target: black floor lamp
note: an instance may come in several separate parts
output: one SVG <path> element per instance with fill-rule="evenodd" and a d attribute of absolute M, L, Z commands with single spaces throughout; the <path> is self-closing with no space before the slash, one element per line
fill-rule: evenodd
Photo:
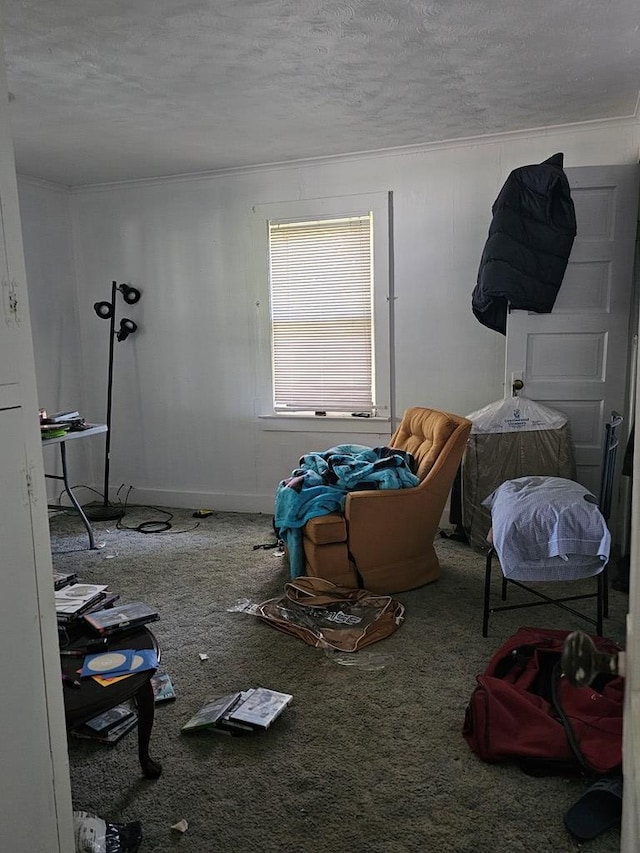
<path fill-rule="evenodd" d="M 103 497 L 103 502 L 92 504 L 84 508 L 85 513 L 90 520 L 112 520 L 124 516 L 124 507 L 109 504 L 109 474 L 111 434 L 114 340 L 123 341 L 131 334 L 137 330 L 137 323 L 127 318 L 122 318 L 116 331 L 116 298 L 118 291 L 122 294 L 124 301 L 131 306 L 139 301 L 141 294 L 140 290 L 127 284 L 118 284 L 112 281 L 111 302 L 103 301 L 94 304 L 94 309 L 99 318 L 110 320 L 106 422 L 107 427 L 105 451 Z"/>

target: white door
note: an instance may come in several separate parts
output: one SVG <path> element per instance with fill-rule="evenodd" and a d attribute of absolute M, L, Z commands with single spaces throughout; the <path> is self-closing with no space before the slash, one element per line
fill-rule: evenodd
<path fill-rule="evenodd" d="M 568 417 L 576 454 L 577 480 L 598 495 L 605 423 L 614 409 L 625 416 L 630 335 L 629 331 L 638 202 L 638 166 L 571 167 L 566 170 L 576 211 L 577 233 L 565 275 L 551 314 L 540 314 L 519 310 L 510 312 L 507 319 L 505 374 L 505 396 L 510 396 L 513 380 L 520 378 L 525 383 L 521 394 L 562 412 Z M 626 423 L 619 434 L 623 441 L 629 427 Z M 615 515 L 615 502 L 612 509 L 612 522 Z"/>

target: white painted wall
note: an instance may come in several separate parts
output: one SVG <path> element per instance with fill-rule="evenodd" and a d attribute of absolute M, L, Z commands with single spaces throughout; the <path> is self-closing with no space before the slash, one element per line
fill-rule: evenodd
<path fill-rule="evenodd" d="M 50 412 L 82 405 L 84 395 L 77 292 L 72 245 L 69 192 L 63 187 L 22 178 L 19 182 L 19 196 L 27 277 L 31 299 L 31 319 L 34 340 L 39 404 Z"/>
<path fill-rule="evenodd" d="M 64 333 L 73 308 L 52 297 L 52 286 L 64 293 L 72 278 L 49 277 L 52 254 L 65 269 L 69 257 L 67 220 L 41 242 L 45 219 L 63 202 L 48 189 L 22 181 L 23 223 L 34 327 L 39 389 L 43 401 L 50 381 L 72 406 L 70 391 L 75 385 L 86 418 L 99 421 L 105 417 L 108 324 L 93 313 L 93 302 L 109 298 L 111 280 L 126 281 L 143 290 L 142 301 L 130 308 L 120 298 L 117 317 L 129 316 L 139 324 L 139 333 L 116 346 L 111 467 L 112 490 L 122 483 L 134 485 L 131 501 L 172 506 L 207 506 L 222 510 L 271 512 L 275 486 L 296 464 L 301 453 L 342 442 L 383 443 L 388 434 L 269 431 L 256 415 L 266 412 L 271 391 L 262 380 L 269 357 L 267 286 L 263 259 L 255 252 L 253 204 L 390 190 L 394 199 L 395 308 L 395 393 L 397 414 L 410 405 L 423 404 L 466 414 L 502 396 L 504 338 L 480 325 L 471 313 L 470 301 L 494 199 L 511 169 L 564 151 L 566 166 L 637 163 L 640 135 L 638 122 L 615 122 L 408 151 L 203 176 L 73 190 L 70 199 L 80 341 Z M 95 448 L 93 481 L 101 483 L 102 446 Z"/>
<path fill-rule="evenodd" d="M 31 318 L 35 351 L 38 403 L 50 413 L 78 408 L 84 411 L 85 389 L 78 309 L 78 295 L 72 246 L 71 219 L 71 198 L 67 189 L 41 181 L 21 178 L 18 187 L 27 278 L 31 303 Z M 69 464 L 72 477 L 77 473 L 86 477 L 90 469 L 89 442 L 76 442 L 69 454 Z M 60 474 L 59 446 L 45 451 L 45 471 Z M 61 490 L 60 484 L 47 480 L 48 500 L 56 502 Z M 91 499 L 89 494 L 78 493 L 82 501 Z"/>

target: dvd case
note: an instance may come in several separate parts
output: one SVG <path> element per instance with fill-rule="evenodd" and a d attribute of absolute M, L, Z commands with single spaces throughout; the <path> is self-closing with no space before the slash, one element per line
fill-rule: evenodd
<path fill-rule="evenodd" d="M 71 734 L 78 738 L 91 740 L 112 745 L 116 743 L 137 725 L 138 719 L 137 711 L 133 711 L 130 716 L 125 718 L 120 722 L 105 731 L 97 732 L 85 726 L 72 730 Z"/>
<path fill-rule="evenodd" d="M 250 688 L 239 693 L 236 701 L 222 716 L 213 729 L 236 735 L 241 735 L 251 733 L 255 731 L 256 728 L 247 723 L 236 721 L 231 719 L 234 710 L 240 705 L 245 702 L 254 691 L 254 689 Z"/>
<path fill-rule="evenodd" d="M 229 716 L 229 721 L 246 724 L 263 729 L 268 728 L 272 723 L 292 701 L 293 695 L 259 687 L 254 689 L 248 697 L 234 708 Z"/>
<path fill-rule="evenodd" d="M 157 610 L 142 602 L 131 602 L 126 604 L 117 606 L 91 613 L 86 613 L 83 617 L 88 625 L 101 635 L 110 635 L 114 633 L 139 626 L 160 619 Z"/>
<path fill-rule="evenodd" d="M 130 718 L 134 715 L 133 709 L 126 704 L 122 704 L 108 710 L 87 721 L 83 726 L 98 734 L 106 732 Z"/>
<path fill-rule="evenodd" d="M 238 735 L 267 729 L 273 722 L 292 701 L 293 695 L 258 687 L 233 693 L 210 700 L 182 727 L 181 732 L 189 732 L 205 729 L 217 731 L 221 730 Z"/>
<path fill-rule="evenodd" d="M 215 726 L 223 716 L 237 701 L 241 694 L 237 692 L 209 700 L 204 706 L 182 726 L 181 732 L 188 733 L 202 729 Z"/>
<path fill-rule="evenodd" d="M 72 572 L 59 572 L 53 571 L 54 588 L 56 591 L 76 581 L 77 579 L 77 574 Z"/>
<path fill-rule="evenodd" d="M 90 604 L 84 612 L 85 613 L 91 613 L 100 610 L 109 608 L 115 605 L 115 604 L 120 598 L 120 594 L 106 592 L 104 597 L 95 602 Z"/>
<path fill-rule="evenodd" d="M 157 671 L 151 679 L 151 683 L 153 690 L 155 704 L 160 704 L 164 702 L 175 700 L 176 696 L 175 690 L 170 677 L 168 673 L 163 671 Z"/>
<path fill-rule="evenodd" d="M 106 597 L 106 591 L 109 585 L 101 584 L 71 583 L 55 591 L 55 601 L 56 613 L 59 618 L 67 619 L 81 615 L 98 601 Z"/>

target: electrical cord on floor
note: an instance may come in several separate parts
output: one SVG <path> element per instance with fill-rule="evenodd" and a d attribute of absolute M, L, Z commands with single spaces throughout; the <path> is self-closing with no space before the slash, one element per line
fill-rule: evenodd
<path fill-rule="evenodd" d="M 273 536 L 274 534 L 275 541 L 268 543 L 257 544 L 252 546 L 252 551 L 261 550 L 278 549 L 277 553 L 280 554 L 280 553 L 284 554 L 284 542 L 281 538 L 275 524 L 275 516 L 272 520 Z"/>
<path fill-rule="evenodd" d="M 147 534 L 154 533 L 167 533 L 170 531 L 175 534 L 190 532 L 198 528 L 200 524 L 199 522 L 189 528 L 182 530 L 172 530 L 171 520 L 175 516 L 169 511 L 155 506 L 128 504 L 128 498 L 134 486 L 129 486 L 123 503 L 124 515 L 130 508 L 147 509 L 151 509 L 164 515 L 165 519 L 148 521 L 135 525 L 126 525 L 122 523 L 122 517 L 117 520 L 116 528 L 120 530 L 125 530 Z M 119 497 L 124 485 L 123 483 L 119 488 L 116 494 Z"/>
<path fill-rule="evenodd" d="M 68 489 L 64 488 L 59 493 L 57 497 L 57 505 L 54 509 L 54 511 L 61 510 L 69 510 L 75 512 L 75 508 L 72 503 L 66 504 L 62 504 L 61 501 L 64 494 L 70 495 Z M 102 493 L 93 488 L 83 484 L 79 484 L 72 487 L 74 494 L 77 489 L 85 489 L 99 497 L 102 502 L 103 497 Z"/>
<path fill-rule="evenodd" d="M 128 497 L 134 487 L 129 485 L 123 505 L 122 501 L 115 505 L 123 508 L 123 514 L 129 509 L 151 509 L 164 515 L 164 519 L 143 522 L 138 525 L 123 525 L 120 517 L 115 525 L 117 529 L 143 533 L 167 533 L 171 530 L 172 534 L 191 532 L 199 527 L 199 522 L 192 526 L 183 530 L 173 530 L 170 521 L 174 518 L 173 513 L 158 507 L 153 506 L 128 504 Z M 57 496 L 57 503 L 60 510 L 76 511 L 72 504 L 64 505 L 60 502 L 65 492 L 68 496 L 68 491 L 65 487 Z M 86 489 L 96 495 L 103 501 L 103 493 L 83 484 L 72 486 L 74 491 L 79 488 Z M 123 483 L 116 493 L 119 499 L 121 490 L 125 487 Z M 57 507 L 52 511 L 57 511 Z"/>

